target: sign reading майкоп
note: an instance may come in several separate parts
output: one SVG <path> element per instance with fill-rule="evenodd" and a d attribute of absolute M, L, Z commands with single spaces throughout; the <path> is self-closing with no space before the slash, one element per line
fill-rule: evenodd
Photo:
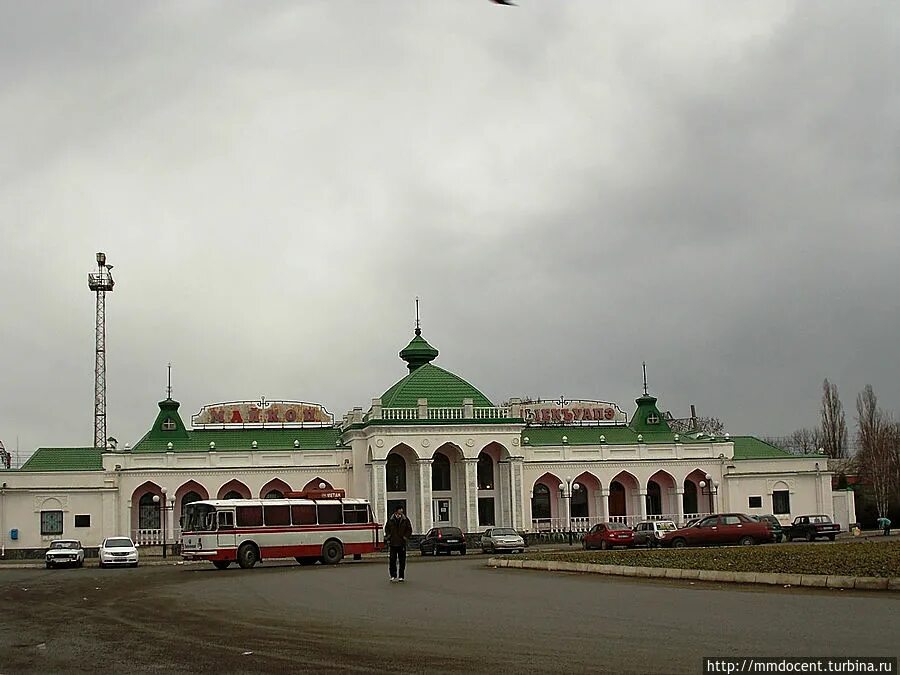
<path fill-rule="evenodd" d="M 332 426 L 334 421 L 333 416 L 322 405 L 293 401 L 268 401 L 263 398 L 259 401 L 241 401 L 215 404 L 204 406 L 192 419 L 192 427 L 219 426 L 246 426 L 244 425 L 281 427 L 298 426 Z"/>
<path fill-rule="evenodd" d="M 568 400 L 562 399 L 555 401 L 532 401 L 522 403 L 522 411 L 523 419 L 530 424 L 542 425 L 575 424 L 593 425 L 608 424 L 625 424 L 627 420 L 626 414 L 614 403 L 602 401 L 582 400 Z"/>

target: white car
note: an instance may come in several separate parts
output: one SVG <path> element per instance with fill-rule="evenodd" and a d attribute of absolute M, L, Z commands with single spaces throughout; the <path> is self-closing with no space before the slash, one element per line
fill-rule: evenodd
<path fill-rule="evenodd" d="M 47 569 L 63 565 L 72 565 L 78 567 L 83 567 L 84 553 L 80 540 L 67 540 L 61 539 L 52 541 L 48 549 L 45 554 L 45 564 Z"/>
<path fill-rule="evenodd" d="M 99 567 L 122 565 L 127 565 L 133 567 L 138 567 L 138 553 L 137 548 L 133 541 L 128 537 L 110 537 L 104 539 L 99 548 Z"/>
<path fill-rule="evenodd" d="M 525 545 L 524 539 L 513 528 L 499 527 L 494 528 L 490 528 L 483 533 L 481 540 L 482 553 L 496 553 L 500 551 L 507 551 L 515 553 L 524 551 Z"/>
<path fill-rule="evenodd" d="M 675 523 L 670 520 L 656 520 L 652 521 L 644 521 L 638 524 L 634 528 L 634 546 L 642 546 L 653 547 L 660 546 L 660 542 L 664 539 L 667 534 L 678 529 Z"/>

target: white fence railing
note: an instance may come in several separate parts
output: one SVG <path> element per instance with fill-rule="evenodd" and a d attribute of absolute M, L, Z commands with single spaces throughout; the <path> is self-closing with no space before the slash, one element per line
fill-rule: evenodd
<path fill-rule="evenodd" d="M 162 529 L 157 528 L 149 529 L 133 529 L 132 536 L 132 540 L 137 544 L 143 546 L 149 546 L 162 545 L 164 542 Z M 181 529 L 177 527 L 172 531 L 167 530 L 165 534 L 165 543 L 170 544 L 179 542 L 181 535 Z"/>
<path fill-rule="evenodd" d="M 464 408 L 434 408 L 430 407 L 427 409 L 428 415 L 428 419 L 445 420 L 459 420 L 464 419 Z"/>
<path fill-rule="evenodd" d="M 470 408 L 471 412 L 467 416 L 467 406 L 453 407 L 439 407 L 427 406 L 424 413 L 424 419 L 433 420 L 493 419 L 509 419 L 511 414 L 511 408 L 507 406 L 475 407 Z M 366 421 L 379 418 L 386 420 L 413 420 L 420 419 L 418 407 L 408 407 L 406 408 L 380 408 L 380 417 L 373 416 L 372 411 L 365 416 Z M 377 411 L 374 415 L 378 415 Z"/>
<path fill-rule="evenodd" d="M 691 519 L 703 517 L 710 514 L 702 513 L 683 514 L 680 518 L 677 514 L 654 514 L 643 517 L 639 515 L 611 516 L 607 518 L 599 517 L 571 517 L 571 532 L 587 532 L 593 525 L 603 522 L 611 522 L 623 524 L 629 527 L 633 527 L 644 520 L 671 520 L 681 527 Z M 569 532 L 569 521 L 563 518 L 532 519 L 532 531 L 539 532 Z"/>

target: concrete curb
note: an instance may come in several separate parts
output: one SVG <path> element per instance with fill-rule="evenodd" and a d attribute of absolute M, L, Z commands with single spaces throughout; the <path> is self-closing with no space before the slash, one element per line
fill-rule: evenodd
<path fill-rule="evenodd" d="M 600 574 L 631 577 L 694 580 L 712 582 L 842 589 L 900 591 L 900 578 L 854 577 L 831 575 L 737 572 L 725 571 L 609 565 L 555 561 L 516 560 L 492 557 L 485 562 L 489 567 Z"/>

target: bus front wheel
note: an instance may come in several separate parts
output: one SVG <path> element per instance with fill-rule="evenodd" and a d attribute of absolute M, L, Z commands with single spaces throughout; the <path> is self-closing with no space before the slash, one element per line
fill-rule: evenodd
<path fill-rule="evenodd" d="M 323 545 L 321 559 L 324 564 L 338 564 L 343 557 L 343 548 L 340 542 L 332 539 L 328 541 Z"/>
<path fill-rule="evenodd" d="M 255 546 L 248 543 L 241 546 L 238 552 L 238 562 L 240 567 L 244 569 L 252 568 L 259 560 L 259 553 Z"/>

